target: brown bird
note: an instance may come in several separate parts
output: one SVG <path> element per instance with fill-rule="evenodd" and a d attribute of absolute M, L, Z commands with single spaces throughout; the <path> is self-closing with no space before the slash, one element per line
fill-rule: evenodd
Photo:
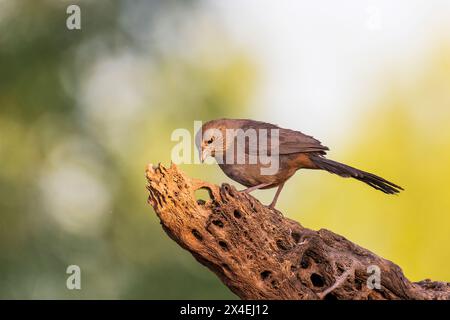
<path fill-rule="evenodd" d="M 378 176 L 326 158 L 326 153 L 329 149 L 314 138 L 297 131 L 282 128 L 269 123 L 245 119 L 219 119 L 206 122 L 196 136 L 196 143 L 202 162 L 209 156 L 214 157 L 225 174 L 233 180 L 247 187 L 244 191 L 248 193 L 258 189 L 266 189 L 278 187 L 273 200 L 269 207 L 274 208 L 285 182 L 299 169 L 314 169 L 323 170 L 346 178 L 350 177 L 361 181 L 376 189 L 388 194 L 395 194 L 400 192 L 403 188 Z M 270 172 L 270 168 L 274 166 L 274 161 L 278 168 Z"/>

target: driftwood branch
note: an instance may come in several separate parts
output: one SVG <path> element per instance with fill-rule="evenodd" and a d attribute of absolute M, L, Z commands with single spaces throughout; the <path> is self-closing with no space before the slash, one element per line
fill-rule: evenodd
<path fill-rule="evenodd" d="M 201 263 L 213 271 L 222 281 L 229 288 L 242 299 L 450 299 L 450 283 L 426 280 L 414 283 L 405 278 L 399 266 L 365 249 L 330 231 L 323 229 L 316 231 L 305 228 L 293 220 L 283 217 L 279 211 L 270 209 L 248 194 L 239 191 L 225 183 L 221 187 L 188 177 L 174 165 L 169 168 L 160 165 L 156 167 L 149 165 L 146 174 L 148 182 L 149 202 L 155 210 L 166 233 L 182 247 L 190 252 Z M 370 268 L 379 268 L 381 281 L 378 288 L 368 285 L 373 274 Z M 208 189 L 211 199 L 207 201 L 198 201 L 195 196 L 196 189 Z"/>

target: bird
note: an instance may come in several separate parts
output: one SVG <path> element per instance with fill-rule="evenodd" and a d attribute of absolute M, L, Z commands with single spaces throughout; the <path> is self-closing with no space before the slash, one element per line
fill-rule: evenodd
<path fill-rule="evenodd" d="M 299 131 L 283 128 L 270 123 L 248 119 L 230 119 L 224 118 L 207 121 L 196 134 L 195 143 L 202 163 L 209 157 L 214 158 L 226 176 L 248 188 L 242 191 L 248 193 L 260 189 L 277 188 L 273 199 L 268 208 L 275 208 L 277 201 L 286 181 L 290 178 L 300 169 L 323 170 L 341 177 L 355 179 L 363 182 L 375 189 L 388 194 L 398 194 L 403 188 L 396 184 L 376 175 L 327 158 L 326 155 L 329 148 L 325 146 L 318 140 Z M 270 174 L 263 173 L 263 169 L 268 169 L 271 164 L 260 156 L 264 154 L 274 160 L 277 160 L 278 169 Z"/>

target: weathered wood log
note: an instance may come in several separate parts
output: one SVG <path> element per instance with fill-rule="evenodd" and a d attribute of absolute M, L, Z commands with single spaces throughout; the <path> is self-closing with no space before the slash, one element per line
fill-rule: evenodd
<path fill-rule="evenodd" d="M 262 205 L 257 199 L 225 183 L 220 187 L 200 180 L 189 178 L 174 165 L 169 168 L 159 165 L 155 167 L 149 165 L 146 172 L 148 182 L 149 200 L 160 220 L 163 228 L 170 237 L 216 274 L 228 288 L 242 299 L 450 299 L 450 283 L 426 280 L 414 283 L 405 278 L 399 266 L 351 242 L 343 237 L 325 229 L 316 231 L 305 228 L 297 222 L 282 216 L 280 212 Z M 371 270 L 380 270 L 380 282 L 378 288 L 367 284 L 371 276 Z M 194 192 L 198 189 L 207 189 L 211 199 L 207 201 L 197 200 Z"/>

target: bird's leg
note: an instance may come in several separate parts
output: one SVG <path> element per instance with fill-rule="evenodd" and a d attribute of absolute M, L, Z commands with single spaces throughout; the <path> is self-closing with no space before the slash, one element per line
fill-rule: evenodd
<path fill-rule="evenodd" d="M 277 190 L 273 200 L 271 204 L 270 203 L 269 208 L 273 209 L 275 206 L 278 198 L 280 194 L 282 189 L 283 189 L 284 183 L 280 184 Z"/>
<path fill-rule="evenodd" d="M 251 192 L 264 187 L 270 185 L 270 183 L 263 183 L 255 186 L 251 187 L 250 187 L 242 191 L 243 192 L 247 193 L 247 194 Z"/>

